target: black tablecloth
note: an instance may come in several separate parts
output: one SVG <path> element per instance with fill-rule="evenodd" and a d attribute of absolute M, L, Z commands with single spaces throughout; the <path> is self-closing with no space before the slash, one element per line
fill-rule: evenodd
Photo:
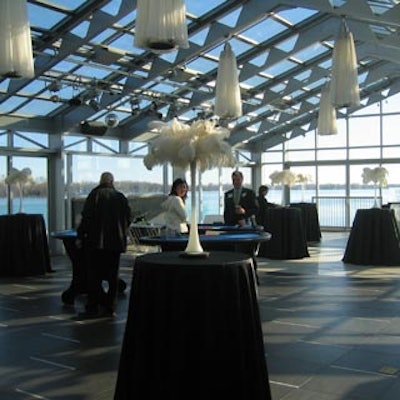
<path fill-rule="evenodd" d="M 87 294 L 87 263 L 85 253 L 83 248 L 79 248 L 76 246 L 77 232 L 74 230 L 63 230 L 61 231 L 56 231 L 51 233 L 52 237 L 62 240 L 67 254 L 71 261 L 72 265 L 72 277 L 70 285 L 61 295 L 62 301 L 66 304 L 73 304 L 76 297 L 80 294 Z M 126 288 L 126 282 L 119 277 L 118 286 L 118 290 L 121 294 Z"/>
<path fill-rule="evenodd" d="M 266 400 L 271 399 L 254 275 L 251 258 L 244 254 L 228 252 L 211 252 L 209 258 L 182 258 L 178 252 L 148 254 L 138 257 L 135 262 L 125 334 L 123 342 L 114 400 L 150 399 L 199 400 L 229 399 L 242 400 Z"/>
<path fill-rule="evenodd" d="M 370 209 L 359 209 L 355 216 L 342 262 L 363 265 L 396 265 L 400 266 L 400 254 L 399 241 L 400 239 L 397 225 L 393 210 L 376 208 Z"/>
<path fill-rule="evenodd" d="M 301 202 L 299 203 L 291 203 L 289 207 L 300 208 L 302 212 L 302 218 L 306 239 L 306 240 L 311 242 L 314 241 L 320 241 L 321 237 L 321 232 L 318 214 L 317 208 L 315 203 L 307 203 Z"/>
<path fill-rule="evenodd" d="M 297 259 L 309 256 L 302 218 L 302 213 L 300 209 L 296 208 L 281 207 L 279 208 L 270 208 L 266 210 L 264 229 L 272 234 L 271 240 L 261 244 L 258 255 L 264 257 L 274 259 Z"/>
<path fill-rule="evenodd" d="M 41 275 L 51 271 L 48 242 L 44 219 L 41 214 L 17 214 L 13 215 L 0 215 L 0 276 L 22 276 Z"/>

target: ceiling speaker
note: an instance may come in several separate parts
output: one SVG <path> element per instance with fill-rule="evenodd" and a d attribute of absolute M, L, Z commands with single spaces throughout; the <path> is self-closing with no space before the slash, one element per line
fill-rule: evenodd
<path fill-rule="evenodd" d="M 82 123 L 81 124 L 81 133 L 86 135 L 93 136 L 103 136 L 106 132 L 108 128 L 102 122 L 98 122 L 92 121 L 90 122 L 86 121 Z"/>

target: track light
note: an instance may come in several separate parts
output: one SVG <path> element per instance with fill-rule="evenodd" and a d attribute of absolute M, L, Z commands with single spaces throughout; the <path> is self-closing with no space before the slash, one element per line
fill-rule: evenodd
<path fill-rule="evenodd" d="M 101 107 L 100 106 L 100 105 L 97 100 L 93 98 L 88 101 L 88 105 L 95 111 L 99 111 Z"/>

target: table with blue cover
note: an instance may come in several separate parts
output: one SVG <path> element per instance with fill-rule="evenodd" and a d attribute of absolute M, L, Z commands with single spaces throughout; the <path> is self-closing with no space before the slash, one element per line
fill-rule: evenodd
<path fill-rule="evenodd" d="M 211 251 L 208 258 L 191 258 L 181 257 L 181 252 L 172 251 L 167 253 L 150 253 L 136 258 L 134 267 L 125 332 L 122 346 L 114 400 L 151 399 L 197 400 L 216 399 L 257 400 L 270 400 L 271 396 L 253 267 L 251 257 L 241 253 Z"/>
<path fill-rule="evenodd" d="M 360 265 L 400 266 L 400 238 L 399 231 L 393 210 L 389 209 L 373 208 L 369 209 L 359 209 L 356 213 L 346 247 L 342 262 Z"/>
<path fill-rule="evenodd" d="M 215 235 L 200 234 L 199 237 L 201 245 L 204 251 L 213 251 L 217 250 L 222 251 L 228 251 L 241 252 L 250 255 L 255 260 L 260 243 L 266 242 L 271 239 L 271 234 L 268 232 L 257 232 L 253 231 L 249 232 L 245 231 L 241 232 L 234 232 L 229 233 L 223 232 Z M 188 235 L 181 235 L 179 236 L 163 236 L 141 237 L 140 242 L 145 245 L 161 246 L 162 251 L 181 251 L 185 250 L 188 240 Z"/>
<path fill-rule="evenodd" d="M 83 248 L 78 248 L 76 245 L 77 234 L 76 230 L 64 230 L 60 231 L 51 232 L 51 237 L 62 240 L 67 254 L 71 261 L 72 265 L 72 279 L 69 288 L 64 291 L 61 296 L 62 300 L 65 304 L 73 304 L 75 299 L 78 295 L 87 293 L 87 264 L 85 260 L 85 253 Z M 126 288 L 126 282 L 119 277 L 118 289 L 121 294 Z"/>
<path fill-rule="evenodd" d="M 198 230 L 200 234 L 206 234 L 206 232 L 216 232 L 239 233 L 256 233 L 264 230 L 262 226 L 254 226 L 248 225 L 244 226 L 234 225 L 222 224 L 218 223 L 214 224 L 209 224 L 199 223 L 198 226 Z"/>
<path fill-rule="evenodd" d="M 0 215 L 0 258 L 1 262 L 0 271 L 0 276 L 22 276 L 43 275 L 47 272 L 52 272 L 50 260 L 47 235 L 45 222 L 42 214 L 30 214 L 20 213 L 12 215 Z"/>

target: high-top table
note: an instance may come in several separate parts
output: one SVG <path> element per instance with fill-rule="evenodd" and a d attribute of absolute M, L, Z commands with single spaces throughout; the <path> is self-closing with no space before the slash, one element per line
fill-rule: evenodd
<path fill-rule="evenodd" d="M 315 242 L 321 240 L 321 232 L 319 220 L 317 207 L 315 203 L 310 203 L 300 202 L 298 203 L 291 203 L 289 207 L 299 208 L 302 212 L 302 218 L 306 239 L 309 242 Z"/>
<path fill-rule="evenodd" d="M 310 256 L 309 255 L 302 217 L 302 213 L 299 208 L 283 207 L 277 208 L 269 208 L 266 210 L 264 226 L 265 230 L 271 233 L 272 236 L 270 241 L 261 244 L 258 255 L 264 257 L 274 259 L 298 259 Z"/>
<path fill-rule="evenodd" d="M 389 209 L 372 208 L 370 209 L 359 209 L 356 213 L 346 247 L 342 262 L 363 265 L 393 265 L 400 266 L 400 237 L 397 224 L 393 210 Z"/>
<path fill-rule="evenodd" d="M 209 235 L 205 234 L 200 234 L 199 239 L 202 246 L 205 251 L 211 251 L 218 250 L 242 252 L 254 257 L 257 255 L 259 244 L 271 239 L 271 234 L 268 232 L 253 231 L 240 232 L 236 231 L 230 232 L 221 232 L 218 234 Z M 182 251 L 186 248 L 188 241 L 188 235 L 181 235 L 179 236 L 145 236 L 140 238 L 140 243 L 147 245 L 160 246 L 163 251 Z"/>
<path fill-rule="evenodd" d="M 41 214 L 22 214 L 0 215 L 0 276 L 26 276 L 41 275 L 52 271 L 50 261 L 48 241 L 44 219 Z"/>
<path fill-rule="evenodd" d="M 64 291 L 63 291 L 61 296 L 62 300 L 65 304 L 74 304 L 75 299 L 78 295 L 87 293 L 87 263 L 85 257 L 85 253 L 83 248 L 78 248 L 76 245 L 77 234 L 76 230 L 64 230 L 60 231 L 55 231 L 51 233 L 51 236 L 57 239 L 61 239 L 67 254 L 71 261 L 72 265 L 72 278 L 69 287 Z M 126 288 L 126 282 L 119 277 L 118 288 L 119 293 L 123 293 Z"/>
<path fill-rule="evenodd" d="M 203 400 L 208 399 L 271 400 L 267 367 L 258 305 L 254 271 L 251 257 L 243 253 L 213 252 L 206 258 L 193 258 L 181 257 L 181 252 L 152 253 L 137 257 L 135 262 L 124 338 L 122 348 L 114 400 L 148 399 Z"/>

